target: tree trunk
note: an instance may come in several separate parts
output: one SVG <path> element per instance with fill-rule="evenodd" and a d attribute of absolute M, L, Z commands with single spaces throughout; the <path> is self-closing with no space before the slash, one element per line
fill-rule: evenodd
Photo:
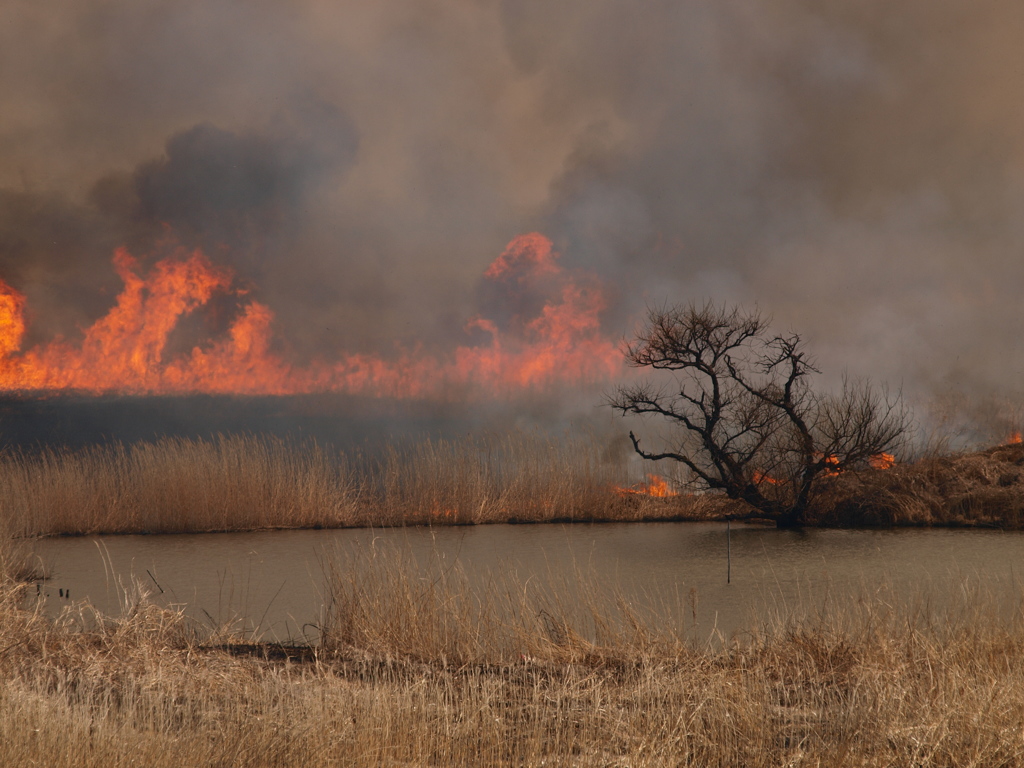
<path fill-rule="evenodd" d="M 800 528 L 804 526 L 806 521 L 805 518 L 806 507 L 802 506 L 795 506 L 778 514 L 775 519 L 777 528 L 783 528 L 787 529 Z"/>

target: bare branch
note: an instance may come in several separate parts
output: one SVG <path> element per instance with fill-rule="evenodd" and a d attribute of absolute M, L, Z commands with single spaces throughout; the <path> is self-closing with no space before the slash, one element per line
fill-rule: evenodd
<path fill-rule="evenodd" d="M 624 350 L 628 365 L 666 373 L 673 378 L 671 385 L 656 389 L 650 382 L 618 389 L 607 403 L 624 414 L 662 417 L 683 428 L 677 447 L 646 451 L 631 431 L 630 437 L 637 454 L 648 460 L 672 460 L 683 464 L 702 485 L 748 502 L 759 516 L 773 517 L 781 525 L 800 524 L 819 477 L 868 464 L 874 456 L 899 449 L 909 428 L 909 415 L 900 397 L 845 380 L 838 395 L 816 395 L 809 386 L 810 376 L 820 373 L 808 354 L 799 335 L 771 335 L 761 315 L 706 303 L 650 311 L 646 325 Z"/>

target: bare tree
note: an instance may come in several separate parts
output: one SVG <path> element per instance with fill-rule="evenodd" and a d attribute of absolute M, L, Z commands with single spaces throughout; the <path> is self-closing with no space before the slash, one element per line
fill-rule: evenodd
<path fill-rule="evenodd" d="M 810 376 L 820 373 L 804 350 L 800 335 L 773 335 L 761 314 L 707 303 L 650 311 L 647 324 L 624 352 L 629 366 L 671 372 L 671 384 L 646 382 L 619 388 L 608 403 L 623 414 L 662 416 L 680 429 L 660 449 L 646 450 L 632 430 L 629 434 L 637 454 L 648 460 L 671 459 L 684 464 L 696 486 L 721 491 L 753 508 L 747 517 L 768 517 L 782 527 L 803 526 L 813 493 L 823 477 L 852 469 L 864 468 L 901 447 L 910 427 L 909 413 L 898 394 L 892 397 L 866 383 L 853 383 L 845 378 L 838 394 L 818 394 L 809 385 Z"/>

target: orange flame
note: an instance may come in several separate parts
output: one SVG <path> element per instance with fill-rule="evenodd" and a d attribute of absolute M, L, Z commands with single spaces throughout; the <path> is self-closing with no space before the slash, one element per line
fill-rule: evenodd
<path fill-rule="evenodd" d="M 822 472 L 822 476 L 830 477 L 839 475 L 843 470 L 838 466 L 840 462 L 838 457 L 834 455 L 827 455 L 820 453 L 816 453 L 814 458 L 823 460 L 825 466 Z"/>
<path fill-rule="evenodd" d="M 896 462 L 895 456 L 891 454 L 882 452 L 871 456 L 868 460 L 869 465 L 874 469 L 885 470 L 892 468 Z M 842 471 L 839 466 L 839 457 L 832 455 L 815 454 L 817 459 L 824 459 L 825 467 L 822 472 L 823 476 L 830 477 L 838 476 Z M 754 484 L 768 483 L 775 485 L 780 484 L 782 481 L 758 470 L 753 471 L 752 480 Z"/>
<path fill-rule="evenodd" d="M 1004 444 L 1020 444 L 1022 441 L 1022 437 L 1021 432 L 1017 431 L 1013 431 L 1005 440 Z"/>
<path fill-rule="evenodd" d="M 870 467 L 877 470 L 887 470 L 892 468 L 896 462 L 895 456 L 891 454 L 882 452 L 871 456 L 868 461 Z"/>
<path fill-rule="evenodd" d="M 674 497 L 680 494 L 676 491 L 672 490 L 666 480 L 655 474 L 647 474 L 648 483 L 639 483 L 629 488 L 624 488 L 617 486 L 613 486 L 613 490 L 620 495 L 643 495 L 652 497 L 663 498 Z"/>
<path fill-rule="evenodd" d="M 754 484 L 758 485 L 762 483 L 766 483 L 774 485 L 780 484 L 782 481 L 764 473 L 759 470 L 755 470 L 753 473 L 752 480 Z"/>
<path fill-rule="evenodd" d="M 602 335 L 599 317 L 607 304 L 600 286 L 591 276 L 571 274 L 561 267 L 550 240 L 537 232 L 516 237 L 483 275 L 502 289 L 527 283 L 543 284 L 549 296 L 535 317 L 518 318 L 506 329 L 484 316 L 471 319 L 465 328 L 484 330 L 488 338 L 482 344 L 458 346 L 449 356 L 435 358 L 401 348 L 392 359 L 357 353 L 332 362 L 320 360 L 304 367 L 294 366 L 271 351 L 273 311 L 257 300 L 244 303 L 224 337 L 211 339 L 182 355 L 168 356 L 168 339 L 180 320 L 219 293 L 242 297 L 248 292 L 234 287 L 232 272 L 212 265 L 201 252 L 179 253 L 157 262 L 146 275 L 126 249 L 117 249 L 112 263 L 125 286 L 110 311 L 85 331 L 78 346 L 60 339 L 22 351 L 25 328 L 25 297 L 0 279 L 0 390 L 77 390 L 93 393 L 164 394 L 189 393 L 292 394 L 329 391 L 399 397 L 441 397 L 451 387 L 503 394 L 527 389 L 605 381 L 622 373 L 622 360 L 616 343 Z"/>
<path fill-rule="evenodd" d="M 0 359 L 4 359 L 19 350 L 25 331 L 24 313 L 25 305 L 24 297 L 8 286 L 4 281 L 0 279 Z"/>

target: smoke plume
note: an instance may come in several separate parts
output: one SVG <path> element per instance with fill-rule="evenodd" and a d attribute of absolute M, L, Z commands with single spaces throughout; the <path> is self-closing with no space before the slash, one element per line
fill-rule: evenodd
<path fill-rule="evenodd" d="M 845 371 L 902 388 L 927 421 L 929 403 L 1004 430 L 1017 413 L 1009 404 L 1019 401 L 1024 323 L 1017 299 L 1024 277 L 1024 106 L 1017 91 L 1024 60 L 1024 6 L 1007 0 L 864 1 L 653 0 L 640 6 L 617 1 L 385 0 L 375 2 L 177 0 L 33 3 L 15 0 L 0 10 L 0 277 L 23 296 L 29 311 L 23 349 L 60 337 L 73 344 L 109 310 L 121 286 L 110 259 L 121 245 L 140 259 L 141 271 L 176 249 L 201 249 L 212 263 L 230 268 L 242 293 L 209 305 L 197 321 L 223 330 L 249 300 L 273 310 L 275 352 L 298 365 L 350 355 L 444 354 L 479 339 L 481 315 L 514 323 L 546 307 L 544 287 L 517 285 L 499 294 L 484 274 L 516 236 L 536 231 L 551 239 L 562 269 L 602 285 L 601 333 L 609 340 L 629 335 L 646 306 L 705 299 L 758 305 L 783 329 L 802 333 L 833 382 Z"/>

